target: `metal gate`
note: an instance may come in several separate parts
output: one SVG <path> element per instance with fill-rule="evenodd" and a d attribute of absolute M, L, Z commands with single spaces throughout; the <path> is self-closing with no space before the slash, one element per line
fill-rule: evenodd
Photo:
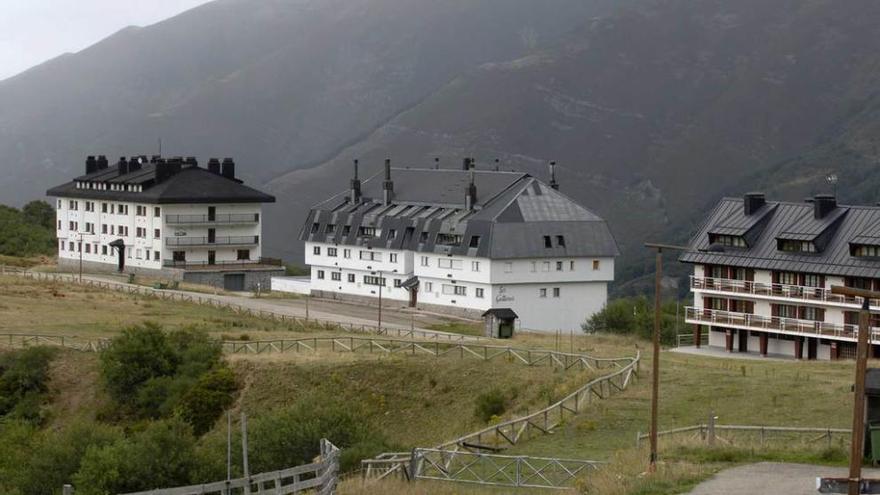
<path fill-rule="evenodd" d="M 230 291 L 245 291 L 245 274 L 224 274 L 224 289 Z"/>

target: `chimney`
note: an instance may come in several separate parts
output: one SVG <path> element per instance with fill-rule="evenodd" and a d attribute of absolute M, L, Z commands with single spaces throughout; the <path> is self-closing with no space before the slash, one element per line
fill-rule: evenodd
<path fill-rule="evenodd" d="M 150 160 L 151 163 L 155 163 L 161 159 L 161 155 L 152 155 L 151 159 Z"/>
<path fill-rule="evenodd" d="M 227 157 L 223 159 L 222 166 L 222 170 L 221 175 L 229 179 L 235 179 L 235 164 L 232 158 Z"/>
<path fill-rule="evenodd" d="M 469 168 L 471 169 L 475 169 L 476 167 L 475 157 L 474 159 L 472 156 L 469 160 Z"/>
<path fill-rule="evenodd" d="M 461 169 L 466 171 L 470 169 L 470 158 L 467 158 L 467 157 L 463 159 L 462 167 L 463 168 Z"/>
<path fill-rule="evenodd" d="M 129 171 L 129 164 L 126 160 L 125 157 L 120 157 L 120 159 L 117 165 L 118 169 L 118 175 L 120 176 L 125 175 L 130 172 Z M 133 158 L 132 162 L 136 161 Z"/>
<path fill-rule="evenodd" d="M 549 184 L 551 188 L 555 190 L 559 190 L 559 185 L 556 179 L 556 162 L 551 160 L 549 164 L 550 176 L 550 182 Z"/>
<path fill-rule="evenodd" d="M 814 207 L 814 217 L 817 219 L 822 219 L 837 207 L 835 195 L 823 194 L 819 194 L 814 197 L 813 205 Z"/>
<path fill-rule="evenodd" d="M 465 210 L 473 210 L 476 203 L 477 197 L 477 190 L 475 185 L 474 176 L 474 172 L 472 169 L 469 174 L 470 176 L 469 184 L 466 190 L 465 205 Z"/>
<path fill-rule="evenodd" d="M 496 171 L 496 172 L 500 170 L 500 160 L 497 158 L 495 158 L 494 163 L 494 171 Z"/>
<path fill-rule="evenodd" d="M 361 197 L 361 183 L 359 179 L 358 170 L 358 159 L 354 159 L 353 163 L 354 169 L 354 175 L 350 183 L 351 194 L 350 197 L 352 203 L 357 205 L 360 201 Z"/>
<path fill-rule="evenodd" d="M 182 157 L 174 157 L 166 160 L 167 166 L 169 172 L 169 176 L 179 173 L 182 169 L 183 161 Z"/>
<path fill-rule="evenodd" d="M 132 158 L 128 163 L 128 171 L 129 173 L 134 172 L 140 170 L 142 166 L 139 160 L 135 158 Z M 120 159 L 120 161 L 124 161 L 124 157 Z"/>
<path fill-rule="evenodd" d="M 383 200 L 385 205 L 389 205 L 393 196 L 393 182 L 391 179 L 391 160 L 386 158 L 384 166 L 385 174 L 385 179 L 383 182 Z"/>
<path fill-rule="evenodd" d="M 97 165 L 97 170 L 103 170 L 108 168 L 108 161 L 105 155 L 101 155 L 96 159 Z"/>
<path fill-rule="evenodd" d="M 437 170 L 440 168 L 440 164 L 439 161 L 440 161 L 439 157 L 435 157 L 434 160 L 434 169 Z"/>
<path fill-rule="evenodd" d="M 216 158 L 210 158 L 208 162 L 208 170 L 213 173 L 219 175 L 220 175 L 220 161 Z"/>
<path fill-rule="evenodd" d="M 164 159 L 159 158 L 157 159 L 151 159 L 151 163 L 154 163 L 155 167 L 155 183 L 160 183 L 165 181 L 170 175 L 168 165 Z"/>
<path fill-rule="evenodd" d="M 749 192 L 744 195 L 744 199 L 743 203 L 744 209 L 744 214 L 748 216 L 752 215 L 766 203 L 764 194 L 760 192 Z"/>
<path fill-rule="evenodd" d="M 89 155 L 87 158 L 85 164 L 86 165 L 85 172 L 87 174 L 93 173 L 98 170 L 97 167 L 97 162 L 94 156 Z"/>
<path fill-rule="evenodd" d="M 196 167 L 198 166 L 198 162 L 196 158 L 196 157 L 191 156 L 186 158 L 184 164 L 188 167 Z"/>

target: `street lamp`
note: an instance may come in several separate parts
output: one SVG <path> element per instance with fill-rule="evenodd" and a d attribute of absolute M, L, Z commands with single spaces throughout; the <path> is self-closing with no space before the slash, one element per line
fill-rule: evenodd
<path fill-rule="evenodd" d="M 688 247 L 654 243 L 645 243 L 645 247 L 656 249 L 654 319 L 652 366 L 652 386 L 651 409 L 650 440 L 650 455 L 648 472 L 656 472 L 658 433 L 657 427 L 658 419 L 659 373 L 661 307 L 662 255 L 663 250 L 678 251 L 688 250 Z"/>

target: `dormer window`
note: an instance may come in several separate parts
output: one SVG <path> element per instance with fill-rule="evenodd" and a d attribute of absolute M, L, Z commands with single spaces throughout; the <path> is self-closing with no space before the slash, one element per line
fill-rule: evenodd
<path fill-rule="evenodd" d="M 856 244 L 850 244 L 850 251 L 851 255 L 855 257 L 876 258 L 880 258 L 880 245 Z"/>
<path fill-rule="evenodd" d="M 748 246 L 745 240 L 742 236 L 715 234 L 709 234 L 709 240 L 710 244 L 718 244 L 726 247 L 747 248 Z"/>
<path fill-rule="evenodd" d="M 470 236 L 469 248 L 477 248 L 479 245 L 480 240 L 480 236 Z"/>
<path fill-rule="evenodd" d="M 360 226 L 359 229 L 358 233 L 359 237 L 373 237 L 376 235 L 376 231 L 375 227 Z"/>
<path fill-rule="evenodd" d="M 325 227 L 325 234 L 333 234 L 335 231 L 335 224 L 327 224 Z"/>
<path fill-rule="evenodd" d="M 785 239 L 778 239 L 778 250 L 783 252 L 804 253 L 816 253 L 817 251 L 815 244 L 810 241 L 804 241 Z"/>
<path fill-rule="evenodd" d="M 437 234 L 436 244 L 440 245 L 453 246 L 457 246 L 461 245 L 462 239 L 461 235 L 442 233 Z"/>
<path fill-rule="evenodd" d="M 543 235 L 544 247 L 547 248 L 552 248 L 552 241 L 551 236 L 547 235 L 545 235 L 544 237 Z"/>

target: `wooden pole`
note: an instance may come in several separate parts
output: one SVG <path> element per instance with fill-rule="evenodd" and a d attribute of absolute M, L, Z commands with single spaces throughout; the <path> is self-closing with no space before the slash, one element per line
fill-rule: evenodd
<path fill-rule="evenodd" d="M 662 277 L 662 247 L 656 247 L 655 287 L 654 322 L 652 363 L 652 390 L 650 436 L 650 445 L 649 472 L 656 472 L 656 467 L 658 447 L 658 432 L 657 428 L 658 420 L 659 382 L 659 362 L 660 328 L 661 285 Z"/>
<path fill-rule="evenodd" d="M 227 481 L 231 480 L 231 457 L 232 451 L 231 442 L 232 438 L 231 427 L 231 412 L 227 410 Z"/>
<path fill-rule="evenodd" d="M 836 294 L 863 298 L 862 306 L 859 312 L 858 331 L 858 341 L 856 355 L 856 362 L 851 445 L 848 487 L 848 495 L 858 495 L 860 491 L 861 467 L 864 455 L 865 385 L 865 378 L 869 346 L 870 318 L 870 299 L 875 298 L 880 298 L 880 292 L 837 286 L 831 286 L 831 293 Z"/>
<path fill-rule="evenodd" d="M 249 470 L 248 453 L 247 421 L 246 413 L 242 412 L 241 415 L 242 441 L 243 467 L 243 472 L 246 483 L 244 490 L 244 494 L 250 494 Z"/>

